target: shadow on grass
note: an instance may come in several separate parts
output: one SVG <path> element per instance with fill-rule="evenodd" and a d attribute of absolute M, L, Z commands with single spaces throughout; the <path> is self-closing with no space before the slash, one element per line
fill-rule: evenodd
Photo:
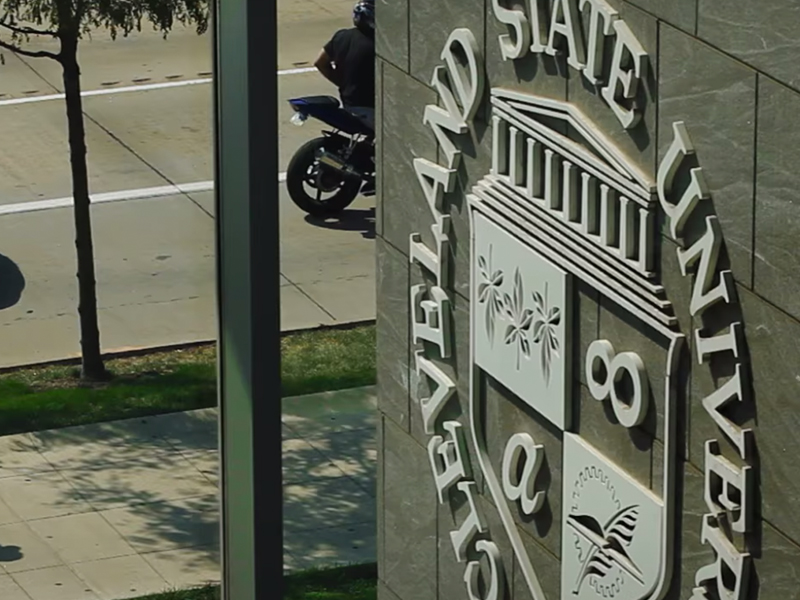
<path fill-rule="evenodd" d="M 332 569 L 307 571 L 287 576 L 284 580 L 285 588 L 284 600 L 375 600 L 377 596 L 377 564 L 371 563 Z M 221 593 L 218 586 L 206 586 L 199 588 L 173 591 L 142 597 L 134 600 L 221 600 Z"/>
<path fill-rule="evenodd" d="M 59 387 L 42 384 L 35 387 L 12 378 L 0 379 L 0 435 L 46 430 L 83 423 L 92 423 L 216 406 L 217 401 L 216 374 L 214 365 L 196 364 L 182 364 L 167 373 L 144 373 L 136 375 L 124 374 L 105 384 L 83 385 L 78 382 L 59 382 Z"/>
<path fill-rule="evenodd" d="M 21 370 L 0 375 L 0 436 L 85 424 L 213 407 L 217 405 L 216 356 L 213 346 L 193 350 L 168 352 L 142 357 L 109 361 L 108 368 L 116 376 L 108 382 L 92 384 L 81 382 L 74 367 L 49 367 Z M 282 396 L 287 397 L 372 385 L 376 378 L 375 353 L 375 326 L 370 325 L 344 329 L 317 330 L 290 334 L 282 338 Z"/>

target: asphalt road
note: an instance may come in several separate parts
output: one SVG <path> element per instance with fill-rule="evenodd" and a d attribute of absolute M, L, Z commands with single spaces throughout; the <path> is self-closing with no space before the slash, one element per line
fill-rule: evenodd
<path fill-rule="evenodd" d="M 210 36 L 179 29 L 165 41 L 158 33 L 147 32 L 112 41 L 106 32 L 97 32 L 80 46 L 91 193 L 109 199 L 92 207 L 102 342 L 107 351 L 215 338 L 212 110 Z M 65 118 L 58 65 L 47 59 L 23 59 L 5 52 L 0 67 L 0 151 L 0 367 L 76 356 L 79 346 L 72 212 L 68 205 L 71 188 Z M 263 199 L 281 203 L 282 323 L 285 330 L 374 318 L 374 214 L 371 199 L 359 199 L 341 222 L 313 223 L 294 207 L 282 187 L 279 197 Z M 319 74 L 293 72 L 307 67 L 323 43 L 336 29 L 349 25 L 351 2 L 338 0 L 279 0 L 279 71 L 292 71 L 279 77 L 280 121 L 280 164 L 283 171 L 296 147 L 320 131 L 310 122 L 300 129 L 290 124 L 290 97 L 336 92 Z M 143 198 L 143 189 L 188 184 L 193 191 Z"/>

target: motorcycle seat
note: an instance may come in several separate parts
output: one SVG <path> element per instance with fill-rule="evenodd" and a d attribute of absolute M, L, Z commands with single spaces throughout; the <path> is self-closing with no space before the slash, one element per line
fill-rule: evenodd
<path fill-rule="evenodd" d="M 332 96 L 321 95 L 319 96 L 310 96 L 302 98 L 303 102 L 309 105 L 340 107 L 340 101 L 336 98 Z"/>

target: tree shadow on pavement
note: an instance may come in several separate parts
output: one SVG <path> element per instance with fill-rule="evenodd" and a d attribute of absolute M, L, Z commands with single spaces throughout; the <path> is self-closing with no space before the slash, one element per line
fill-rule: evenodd
<path fill-rule="evenodd" d="M 0 479 L 0 497 L 4 496 L 4 482 L 9 481 L 14 470 L 39 489 L 48 488 L 47 494 L 31 494 L 31 501 L 40 501 L 42 511 L 68 509 L 73 514 L 97 511 L 139 554 L 172 551 L 159 557 L 161 561 L 174 561 L 173 567 L 187 573 L 197 572 L 200 579 L 219 563 L 219 517 L 216 448 L 216 414 L 214 408 L 184 413 L 178 413 L 45 431 L 0 438 L 3 449 L 0 466 L 6 477 Z M 76 545 L 89 543 L 84 539 L 75 539 Z M 13 508 L 13 497 L 5 501 Z M 218 576 L 208 581 L 218 581 Z"/>
<path fill-rule="evenodd" d="M 12 307 L 18 303 L 21 297 L 26 284 L 25 278 L 17 264 L 5 255 L 0 254 L 0 310 L 4 310 Z"/>
<path fill-rule="evenodd" d="M 53 490 L 46 495 L 51 508 L 69 504 L 71 513 L 98 511 L 139 554 L 173 549 L 169 556 L 186 572 L 208 572 L 210 565 L 219 565 L 219 492 L 216 408 L 10 436 L 4 440 L 0 468 L 8 477 L 10 469 Z M 297 568 L 360 562 L 366 551 L 368 560 L 374 560 L 375 487 L 376 451 L 374 414 L 361 414 L 317 406 L 303 416 L 293 415 L 284 427 L 284 544 Z M 54 469 L 66 481 L 54 490 L 51 483 Z M 3 481 L 0 477 L 0 497 L 3 497 Z"/>
<path fill-rule="evenodd" d="M 333 230 L 360 232 L 365 239 L 375 239 L 375 208 L 369 209 L 352 209 L 343 211 L 338 217 L 323 218 L 315 217 L 308 214 L 305 218 L 306 222 L 317 227 Z"/>

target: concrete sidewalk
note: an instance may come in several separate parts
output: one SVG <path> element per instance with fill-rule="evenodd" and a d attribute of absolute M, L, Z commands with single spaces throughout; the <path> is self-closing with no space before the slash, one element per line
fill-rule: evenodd
<path fill-rule="evenodd" d="M 217 424 L 216 408 L 162 416 L 77 427 L 0 438 L 0 599 L 5 600 L 116 600 L 219 580 L 219 534 Z M 368 388 L 284 400 L 283 441 L 285 566 L 289 570 L 375 560 L 375 519 L 376 419 L 374 389 Z"/>

